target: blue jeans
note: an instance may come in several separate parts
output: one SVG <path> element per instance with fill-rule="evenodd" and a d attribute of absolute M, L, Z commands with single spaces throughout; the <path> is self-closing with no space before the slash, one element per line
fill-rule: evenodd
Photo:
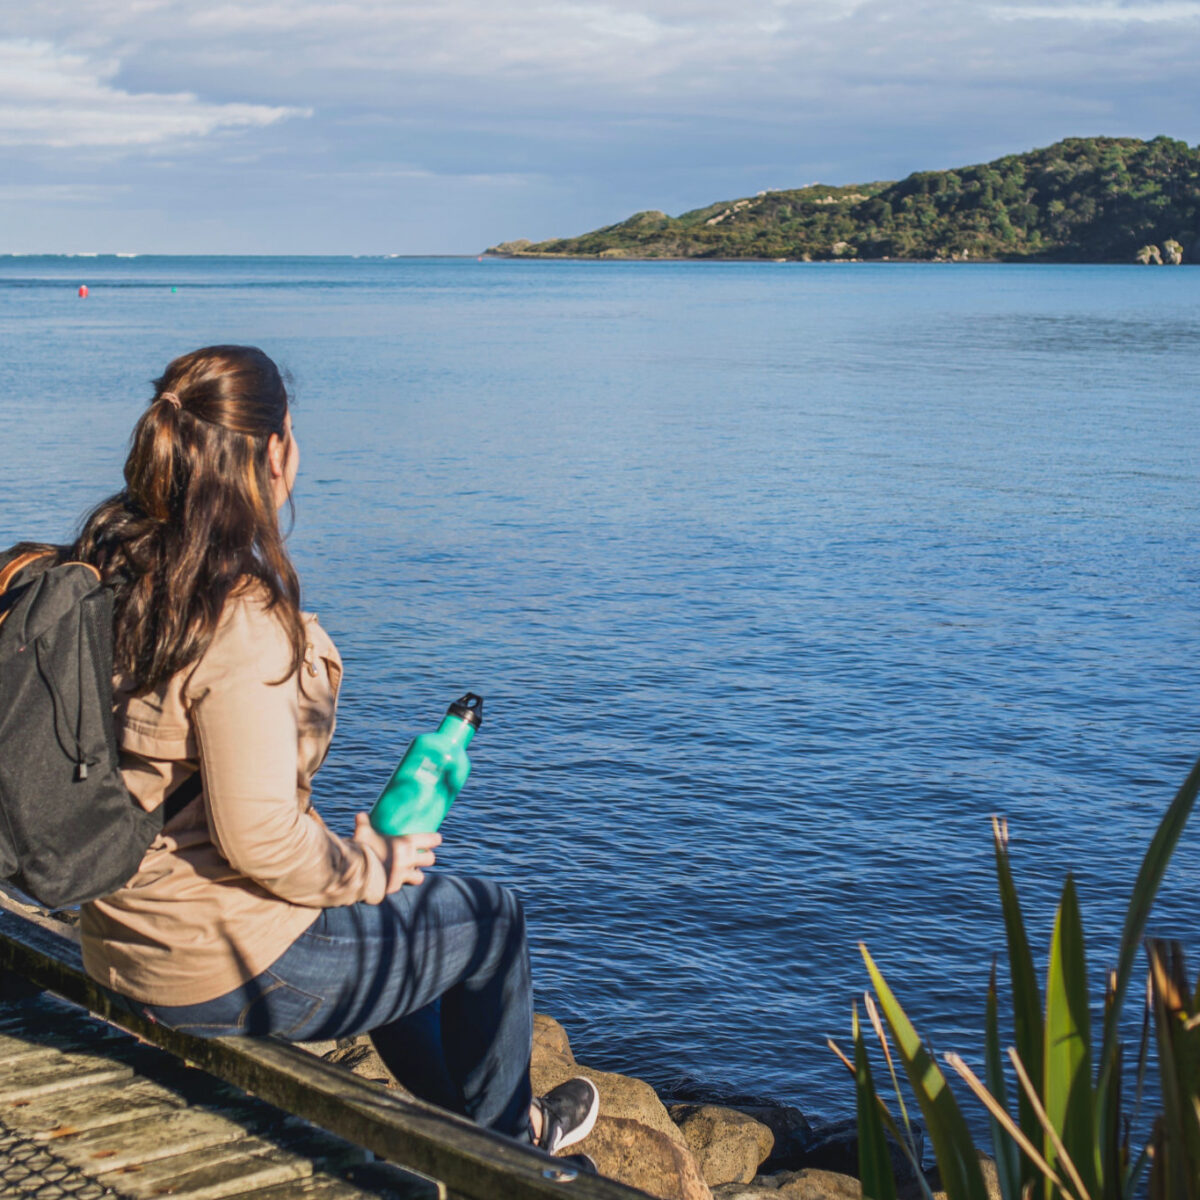
<path fill-rule="evenodd" d="M 179 1006 L 146 1005 L 144 1011 L 167 1026 L 203 1036 L 273 1035 L 292 1041 L 312 1041 L 367 1033 L 395 1078 L 416 1096 L 470 1117 L 484 1125 L 524 1141 L 530 1140 L 532 994 L 524 918 L 520 903 L 510 891 L 482 880 L 432 873 L 420 885 L 404 887 L 379 904 L 329 908 L 268 969 L 230 993 L 199 1004 Z"/>

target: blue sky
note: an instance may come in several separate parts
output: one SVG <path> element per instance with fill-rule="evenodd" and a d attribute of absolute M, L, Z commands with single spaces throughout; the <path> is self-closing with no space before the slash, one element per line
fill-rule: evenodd
<path fill-rule="evenodd" d="M 672 213 L 769 188 L 863 181 L 976 162 L 1076 135 L 1170 136 L 1200 141 L 1200 0 L 1029 0 L 675 0 L 491 3 L 481 0 L 43 0 L 25 7 L 8 0 L 0 37 L 0 252 L 471 253 L 503 239 L 574 234 L 652 207 Z"/>

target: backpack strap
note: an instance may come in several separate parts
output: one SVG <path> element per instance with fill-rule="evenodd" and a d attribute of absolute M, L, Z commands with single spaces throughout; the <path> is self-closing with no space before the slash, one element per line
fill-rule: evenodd
<path fill-rule="evenodd" d="M 180 813 L 190 802 L 198 797 L 202 791 L 201 773 L 197 771 L 165 797 L 162 807 L 164 825 Z M 38 548 L 19 553 L 0 569 L 0 597 L 2 597 L 21 571 L 38 560 L 59 553 L 53 548 Z M 100 578 L 100 572 L 90 564 L 80 564 L 86 566 Z M 0 610 L 0 624 L 7 615 L 7 610 Z"/>
<path fill-rule="evenodd" d="M 11 555 L 0 570 L 0 625 L 3 624 L 12 608 L 19 602 L 20 595 L 12 589 L 18 577 L 24 570 L 40 560 L 49 560 L 41 570 L 45 570 L 54 565 L 60 551 L 56 547 L 27 543 L 20 543 L 0 557 L 1 562 L 7 555 Z"/>
<path fill-rule="evenodd" d="M 163 822 L 164 826 L 174 819 L 189 803 L 200 795 L 202 790 L 202 781 L 201 772 L 197 771 L 165 797 L 162 806 Z"/>
<path fill-rule="evenodd" d="M 0 595 L 3 595 L 16 575 L 28 565 L 40 558 L 45 557 L 54 551 L 42 550 L 32 550 L 17 555 L 0 570 Z"/>

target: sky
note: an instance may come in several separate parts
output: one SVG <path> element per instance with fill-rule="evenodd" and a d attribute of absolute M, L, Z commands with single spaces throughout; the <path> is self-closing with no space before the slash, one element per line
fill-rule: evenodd
<path fill-rule="evenodd" d="M 633 0 L 622 2 L 434 0 L 0 0 L 0 252 L 470 254 L 503 240 L 572 235 L 651 209 L 678 212 L 772 188 L 863 182 L 979 162 L 1075 136 L 1166 136 L 1200 142 L 1200 0 Z"/>

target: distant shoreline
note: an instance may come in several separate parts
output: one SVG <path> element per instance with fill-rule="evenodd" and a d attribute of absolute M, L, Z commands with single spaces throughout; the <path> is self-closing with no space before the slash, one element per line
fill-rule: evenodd
<path fill-rule="evenodd" d="M 1025 266 L 1127 267 L 1140 269 L 1144 264 L 1122 260 L 1084 261 L 1062 258 L 1009 258 L 936 259 L 891 257 L 877 258 L 757 258 L 745 256 L 687 255 L 676 256 L 658 255 L 638 256 L 634 255 L 531 253 L 498 253 L 488 250 L 479 257 L 500 260 L 535 260 L 542 261 L 628 263 L 707 263 L 777 265 L 796 265 L 820 267 L 864 265 L 914 265 L 936 267 Z M 1171 266 L 1195 266 L 1199 264 L 1186 262 Z"/>
<path fill-rule="evenodd" d="M 488 247 L 490 253 L 515 257 L 710 258 L 762 261 L 823 261 L 1020 262 L 1173 265 L 1200 259 L 1200 149 L 1166 137 L 1151 138 L 1069 138 L 1048 147 L 954 169 L 917 172 L 902 180 L 842 185 L 811 184 L 792 189 L 765 190 L 739 199 L 719 200 L 673 217 L 658 209 L 640 211 L 619 222 L 575 236 L 535 241 L 523 237 Z"/>
<path fill-rule="evenodd" d="M 296 253 L 245 254 L 148 252 L 143 254 L 32 252 L 0 252 L 0 264 L 16 264 L 40 259 L 81 265 L 94 264 L 108 266 L 165 261 L 211 262 L 220 260 L 241 261 L 357 261 L 368 263 L 437 261 L 520 260 L 622 263 L 702 263 L 829 266 L 873 265 L 974 266 L 1024 266 L 1133 267 L 1143 265 L 1124 259 L 1092 260 L 1047 257 L 944 259 L 890 257 L 876 258 L 761 258 L 745 256 L 698 255 L 570 254 L 532 252 L 504 253 L 486 250 L 466 253 L 390 254 L 330 254 Z M 1196 266 L 1196 262 L 1185 260 L 1179 266 Z"/>

